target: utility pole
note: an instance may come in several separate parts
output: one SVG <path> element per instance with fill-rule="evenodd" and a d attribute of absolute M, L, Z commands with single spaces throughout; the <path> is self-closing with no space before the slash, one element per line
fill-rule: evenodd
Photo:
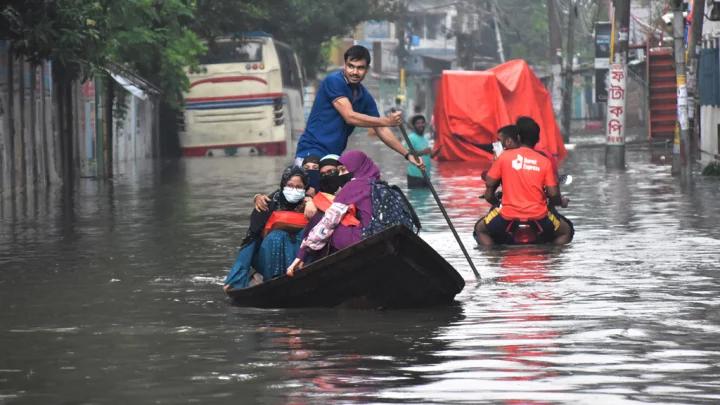
<path fill-rule="evenodd" d="M 407 36 L 406 29 L 408 9 L 408 6 L 405 0 L 401 0 L 398 4 L 398 20 L 396 24 L 396 32 L 398 41 L 397 50 L 399 74 L 399 84 L 398 93 L 395 98 L 396 102 L 400 98 L 401 104 L 405 104 L 405 97 L 406 93 L 405 84 L 405 70 L 409 52 L 406 37 Z M 396 104 L 396 108 L 401 107 Z"/>
<path fill-rule="evenodd" d="M 689 36 L 688 47 L 688 55 L 689 59 L 687 68 L 688 84 L 688 106 L 690 149 L 690 156 L 691 162 L 697 160 L 699 153 L 699 126 L 700 116 L 698 94 L 698 77 L 699 49 L 697 45 L 701 39 L 705 13 L 705 2 L 702 0 L 695 0 L 693 4 L 693 10 L 692 29 Z"/>
<path fill-rule="evenodd" d="M 548 59 L 551 63 L 552 81 L 551 92 L 553 109 L 556 119 L 560 120 L 562 108 L 562 41 L 560 31 L 560 24 L 557 12 L 557 8 L 555 0 L 546 0 L 546 6 L 548 14 L 548 24 L 550 44 L 548 51 Z"/>
<path fill-rule="evenodd" d="M 495 32 L 497 47 L 498 57 L 500 62 L 503 63 L 506 61 L 505 58 L 502 39 L 502 36 L 500 32 L 498 21 L 498 10 L 496 2 L 497 1 L 493 1 L 491 5 L 492 8 L 493 22 Z"/>
<path fill-rule="evenodd" d="M 629 25 L 630 13 L 630 0 L 613 0 L 614 9 L 613 28 L 611 36 L 612 50 L 608 75 L 608 93 L 606 123 L 606 157 L 605 161 L 607 169 L 625 169 L 625 145 L 626 87 Z"/>
<path fill-rule="evenodd" d="M 572 89 L 573 81 L 573 66 L 574 44 L 574 26 L 576 14 L 575 0 L 570 0 L 568 16 L 568 29 L 566 43 L 566 49 L 564 75 L 564 84 L 562 109 L 563 113 L 562 122 L 562 133 L 564 142 L 568 143 L 570 138 L 571 118 Z"/>
<path fill-rule="evenodd" d="M 673 174 L 679 174 L 683 177 L 690 175 L 689 132 L 687 91 L 685 65 L 684 28 L 684 20 L 682 8 L 683 0 L 673 0 L 673 30 L 677 93 L 677 122 L 673 153 L 673 165 L 672 169 Z"/>

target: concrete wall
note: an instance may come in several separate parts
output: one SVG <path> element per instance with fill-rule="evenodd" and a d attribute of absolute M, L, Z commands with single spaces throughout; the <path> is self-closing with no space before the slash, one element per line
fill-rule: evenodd
<path fill-rule="evenodd" d="M 158 104 L 151 99 L 144 100 L 129 94 L 124 99 L 124 112 L 114 112 L 113 127 L 113 142 L 114 162 L 119 164 L 156 157 L 159 149 L 157 131 Z M 148 134 L 155 134 L 155 136 L 148 136 Z"/>
<path fill-rule="evenodd" d="M 0 40 L 0 197 L 74 181 L 79 177 L 110 177 L 115 164 L 133 162 L 157 156 L 159 152 L 159 103 L 153 95 L 144 100 L 130 94 L 119 86 L 112 86 L 122 93 L 120 99 L 125 103 L 124 114 L 112 114 L 112 125 L 106 125 L 102 120 L 110 115 L 106 112 L 108 76 L 70 84 L 69 95 L 61 93 L 50 62 L 34 65 L 13 56 L 10 41 Z"/>
<path fill-rule="evenodd" d="M 0 40 L 0 190 L 4 193 L 35 187 L 45 187 L 49 184 L 60 182 L 59 132 L 56 123 L 55 103 L 53 89 L 52 66 L 48 61 L 37 66 L 11 56 L 9 42 Z"/>

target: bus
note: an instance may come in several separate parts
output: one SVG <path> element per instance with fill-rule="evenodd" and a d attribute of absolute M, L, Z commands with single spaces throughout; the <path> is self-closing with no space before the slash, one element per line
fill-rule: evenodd
<path fill-rule="evenodd" d="M 219 39 L 208 44 L 208 52 L 200 60 L 199 69 L 187 72 L 190 83 L 189 89 L 184 96 L 184 108 L 180 134 L 180 147 L 184 156 L 284 155 L 291 152 L 305 125 L 303 105 L 303 75 L 299 61 L 292 48 L 264 33 L 248 33 L 236 37 Z"/>

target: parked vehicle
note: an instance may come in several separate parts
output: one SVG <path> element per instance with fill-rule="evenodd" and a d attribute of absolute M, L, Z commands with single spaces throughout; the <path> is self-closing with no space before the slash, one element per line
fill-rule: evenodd
<path fill-rule="evenodd" d="M 183 119 L 184 128 L 180 132 L 180 145 L 184 156 L 211 156 L 244 154 L 285 155 L 304 129 L 305 122 L 303 107 L 303 76 L 299 61 L 292 48 L 264 33 L 247 33 L 236 37 L 219 39 L 208 44 L 208 52 L 200 61 L 200 67 L 195 71 L 187 71 L 191 86 L 185 96 Z"/>

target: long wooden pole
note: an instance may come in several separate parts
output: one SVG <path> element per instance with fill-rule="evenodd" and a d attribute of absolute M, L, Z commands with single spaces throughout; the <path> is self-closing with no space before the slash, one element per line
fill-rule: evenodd
<path fill-rule="evenodd" d="M 479 273 L 471 259 L 451 221 L 436 191 L 432 185 L 429 177 L 425 170 L 421 169 L 424 179 L 452 232 L 464 255 L 467 260 L 472 271 L 477 279 L 481 278 Z M 409 139 L 404 124 L 400 123 L 400 128 L 401 132 L 411 154 L 418 158 L 420 158 Z"/>

